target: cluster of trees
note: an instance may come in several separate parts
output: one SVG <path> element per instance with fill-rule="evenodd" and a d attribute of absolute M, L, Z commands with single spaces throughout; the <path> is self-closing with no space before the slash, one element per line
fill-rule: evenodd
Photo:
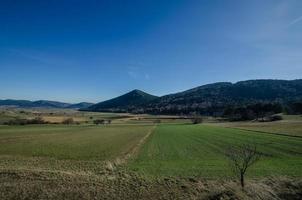
<path fill-rule="evenodd" d="M 129 109 L 125 112 L 141 114 L 142 113 L 158 114 L 177 115 L 193 115 L 197 114 L 200 115 L 218 117 L 226 117 L 232 120 L 251 120 L 256 119 L 260 121 L 266 119 L 267 117 L 277 113 L 296 114 L 302 114 L 302 101 L 283 103 L 285 102 L 263 102 L 245 101 L 240 103 L 232 102 L 221 102 L 218 104 L 208 102 L 178 105 L 163 105 L 159 106 L 157 105 L 146 107 L 138 107 Z"/>
<path fill-rule="evenodd" d="M 302 101 L 295 101 L 297 102 L 292 102 L 288 104 L 285 107 L 284 105 L 284 109 L 285 113 L 290 114 L 302 114 Z"/>
<path fill-rule="evenodd" d="M 252 120 L 263 121 L 269 121 L 280 120 L 282 116 L 273 115 L 279 113 L 280 113 L 284 110 L 283 109 L 282 105 L 278 103 L 255 103 L 257 104 L 253 104 L 245 106 L 238 106 L 236 107 L 232 106 L 228 106 L 224 111 L 222 116 L 226 117 L 232 121 Z"/>
<path fill-rule="evenodd" d="M 111 124 L 111 120 L 109 118 L 108 120 L 102 119 L 97 119 L 92 122 L 96 125 L 100 125 L 101 124 L 102 125 L 107 124 Z"/>

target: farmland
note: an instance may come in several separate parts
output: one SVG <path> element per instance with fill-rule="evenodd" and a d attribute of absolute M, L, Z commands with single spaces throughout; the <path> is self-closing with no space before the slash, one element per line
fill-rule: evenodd
<path fill-rule="evenodd" d="M 242 130 L 219 127 L 202 125 L 159 125 L 142 149 L 137 159 L 130 164 L 130 168 L 147 175 L 174 176 L 189 176 L 212 177 L 227 177 L 231 175 L 231 171 L 229 170 L 228 163 L 224 155 L 226 149 L 230 146 L 237 146 L 241 144 L 255 144 L 259 147 L 259 151 L 265 154 L 260 162 L 252 168 L 249 174 L 251 177 L 273 175 L 281 175 L 302 176 L 301 170 L 302 162 L 302 139 L 293 137 L 274 135 Z"/>
<path fill-rule="evenodd" d="M 0 140 L 1 144 L 0 149 L 0 154 L 5 155 L 35 156 L 38 157 L 50 157 L 60 159 L 92 160 L 102 160 L 114 158 L 121 153 L 129 151 L 147 132 L 150 127 L 146 126 L 140 126 L 96 127 L 91 127 L 85 126 L 81 127 L 69 126 L 71 127 L 54 126 L 47 126 L 37 127 L 38 126 L 0 128 Z"/>
<path fill-rule="evenodd" d="M 131 114 L 81 112 L 66 110 L 18 110 L 10 109 L 2 112 L 2 121 L 17 118 L 33 118 L 37 116 L 50 120 L 50 124 L 22 125 L 0 125 L 0 199 L 89 199 L 97 197 L 101 199 L 105 198 L 130 199 L 151 199 L 159 196 L 165 199 L 193 199 L 200 198 L 211 199 L 213 189 L 219 181 L 218 193 L 227 191 L 250 199 L 260 192 L 259 199 L 263 198 L 262 192 L 270 196 L 272 190 L 276 193 L 287 193 L 280 184 L 291 183 L 296 189 L 300 183 L 302 160 L 302 139 L 299 135 L 301 129 L 299 123 L 300 117 L 286 116 L 281 122 L 259 123 L 248 122 L 222 123 L 206 119 L 203 124 L 192 124 L 188 119 L 174 116 L 135 115 Z M 242 193 L 237 186 L 235 177 L 230 168 L 229 163 L 225 156 L 225 150 L 230 146 L 236 146 L 247 143 L 256 144 L 259 152 L 263 154 L 259 162 L 248 171 L 249 193 Z M 100 125 L 92 124 L 95 119 L 112 119 L 112 124 Z M 74 118 L 77 124 L 60 124 L 60 121 L 69 117 Z M 265 191 L 258 184 L 264 185 L 269 188 Z M 298 124 L 291 129 L 293 122 Z M 205 184 L 202 190 L 200 184 Z"/>

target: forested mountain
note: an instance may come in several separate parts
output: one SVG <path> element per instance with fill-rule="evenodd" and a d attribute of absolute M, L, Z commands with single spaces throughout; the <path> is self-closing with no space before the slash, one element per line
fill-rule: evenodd
<path fill-rule="evenodd" d="M 302 98 L 302 79 L 289 81 L 285 80 L 255 80 L 241 81 L 233 84 L 228 82 L 223 82 L 205 85 L 182 92 L 161 97 L 143 107 L 144 112 L 153 113 L 171 114 L 176 113 L 188 113 L 195 112 L 212 115 L 214 114 L 223 112 L 226 107 L 231 106 L 245 106 L 258 103 L 275 103 L 286 104 L 293 102 L 300 101 Z"/>
<path fill-rule="evenodd" d="M 191 114 L 193 113 L 211 115 L 222 115 L 227 109 L 245 107 L 261 103 L 262 104 L 277 104 L 283 106 L 282 109 L 286 108 L 290 109 L 292 103 L 300 102 L 302 98 L 302 79 L 297 80 L 255 80 L 241 81 L 236 83 L 224 82 L 209 84 L 194 88 L 183 92 L 167 95 L 158 98 L 138 90 L 133 91 L 117 98 L 96 104 L 90 107 L 89 110 L 94 111 L 126 112 L 139 113 L 166 114 Z"/>
<path fill-rule="evenodd" d="M 149 94 L 139 90 L 134 90 L 130 92 L 121 96 L 114 98 L 113 99 L 98 103 L 91 106 L 86 109 L 82 109 L 84 110 L 89 111 L 93 111 L 114 112 L 128 112 L 132 110 L 134 110 L 145 105 L 154 100 L 158 98 L 158 97 Z"/>

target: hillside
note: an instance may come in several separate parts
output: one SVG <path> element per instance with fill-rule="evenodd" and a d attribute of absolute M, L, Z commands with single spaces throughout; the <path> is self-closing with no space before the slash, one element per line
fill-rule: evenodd
<path fill-rule="evenodd" d="M 152 113 L 173 114 L 196 112 L 204 114 L 209 114 L 211 115 L 216 112 L 220 113 L 228 106 L 237 106 L 253 104 L 261 102 L 270 103 L 277 103 L 286 104 L 290 102 L 299 101 L 302 99 L 302 79 L 289 81 L 285 80 L 253 80 L 241 81 L 236 83 L 224 82 L 209 84 L 194 88 L 186 91 L 164 96 L 159 98 L 144 106 L 144 112 Z"/>
<path fill-rule="evenodd" d="M 86 109 L 82 109 L 82 110 L 91 111 L 114 112 L 131 112 L 131 111 L 143 106 L 152 101 L 158 98 L 158 97 L 149 94 L 139 90 L 133 90 L 133 91 L 118 97 L 102 102 L 95 104 L 91 106 Z"/>

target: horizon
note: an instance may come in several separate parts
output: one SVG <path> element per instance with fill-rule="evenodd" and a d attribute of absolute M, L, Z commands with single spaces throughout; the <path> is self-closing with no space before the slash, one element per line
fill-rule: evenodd
<path fill-rule="evenodd" d="M 228 83 L 235 84 L 239 82 L 249 81 L 264 80 L 289 81 L 302 80 L 302 79 L 298 78 L 300 79 L 254 79 L 242 80 L 234 82 L 223 81 L 208 83 L 190 88 L 184 89 L 186 90 L 177 91 L 173 93 L 169 93 L 161 95 L 158 95 L 150 93 L 149 92 L 138 88 L 132 89 L 116 96 L 109 97 L 109 98 L 104 100 L 93 102 L 84 101 L 78 102 L 67 102 L 59 100 L 47 99 L 40 98 L 38 99 L 31 99 L 33 100 L 27 99 L 19 99 L 5 98 L 1 99 L 0 97 L 0 100 L 22 100 L 35 102 L 36 101 L 51 101 L 65 103 L 71 104 L 86 103 L 91 103 L 95 104 L 100 103 L 105 101 L 110 100 L 128 93 L 135 91 L 140 91 L 154 96 L 161 97 L 168 95 L 170 95 L 182 92 L 199 87 L 203 86 L 208 85 L 219 83 Z"/>
<path fill-rule="evenodd" d="M 221 2 L 208 0 L 200 1 L 130 1 L 126 3 L 122 1 L 76 1 L 72 3 L 68 0 L 48 2 L 31 0 L 26 2 L 25 1 L 0 2 L 0 21 L 2 25 L 0 33 L 0 99 L 35 100 L 47 100 L 73 103 L 86 102 L 98 103 L 121 95 L 137 88 L 152 95 L 161 96 L 183 91 L 203 85 L 219 82 L 235 82 L 258 79 L 270 79 L 293 80 L 302 78 L 302 12 L 302 1 L 294 0 L 274 0 L 245 2 L 237 0 Z"/>

